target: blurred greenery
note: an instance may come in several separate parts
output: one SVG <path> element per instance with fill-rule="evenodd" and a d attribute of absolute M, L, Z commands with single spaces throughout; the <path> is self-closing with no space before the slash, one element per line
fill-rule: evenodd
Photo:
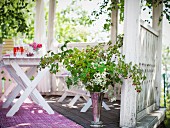
<path fill-rule="evenodd" d="M 88 36 L 90 36 L 89 27 L 92 23 L 91 19 L 90 21 L 90 16 L 87 11 L 83 10 L 81 6 L 77 6 L 76 3 L 76 1 L 72 1 L 72 3 L 66 7 L 66 8 L 56 12 L 56 16 L 55 29 L 56 27 L 55 36 L 57 41 L 61 43 L 64 42 L 86 42 L 88 40 Z"/>
<path fill-rule="evenodd" d="M 99 9 L 93 12 L 92 15 L 88 15 L 88 13 L 84 10 L 83 10 L 81 6 L 77 6 L 77 1 L 82 1 L 80 0 L 72 0 L 72 2 L 67 8 L 60 11 L 56 12 L 56 35 L 55 37 L 58 42 L 86 42 L 90 36 L 92 36 L 92 34 L 88 31 L 88 27 L 92 24 L 93 21 L 98 20 L 100 15 L 105 14 L 109 15 L 108 16 L 103 23 L 103 28 L 107 31 L 109 31 L 112 24 L 111 21 L 111 11 L 114 9 L 118 8 L 120 12 L 119 15 L 119 21 L 123 21 L 124 19 L 124 0 L 119 0 L 118 2 L 111 0 L 103 0 L 99 5 Z M 33 7 L 35 7 L 35 0 L 25 1 L 27 0 L 1 0 L 0 3 L 0 43 L 2 43 L 2 39 L 11 38 L 18 35 L 16 34 L 19 33 L 24 33 L 26 34 L 28 39 L 33 39 L 34 37 L 34 14 Z M 170 21 L 170 12 L 168 11 L 169 7 L 170 9 L 169 0 L 160 0 L 159 2 L 155 1 L 154 5 L 158 5 L 163 3 L 164 7 L 162 14 L 160 17 L 160 21 L 161 21 L 163 16 L 164 14 L 169 21 Z M 145 7 L 150 7 L 148 8 L 152 9 L 152 0 L 145 0 Z M 94 19 L 92 19 L 92 16 L 94 16 Z M 95 38 L 96 37 L 91 37 L 91 38 Z M 56 1 L 58 4 L 58 0 Z"/>
<path fill-rule="evenodd" d="M 165 82 L 161 83 L 164 84 L 165 84 L 165 101 L 164 98 L 164 90 L 163 88 L 161 92 L 162 96 L 161 94 L 160 106 L 162 107 L 166 107 L 166 117 L 163 123 L 163 126 L 160 126 L 160 128 L 169 128 L 170 126 L 170 92 L 168 91 L 168 87 L 170 84 L 168 79 L 170 79 L 168 75 L 169 75 L 168 72 L 170 69 L 169 70 L 170 60 L 169 62 L 170 56 L 170 50 L 169 46 L 165 47 L 167 46 L 163 46 L 162 55 L 162 62 L 163 70 L 165 74 Z"/>
<path fill-rule="evenodd" d="M 166 118 L 164 122 L 166 127 L 167 128 L 169 128 L 170 126 L 170 97 L 167 101 L 167 105 Z M 169 96 L 170 96 L 170 95 L 169 94 Z"/>
<path fill-rule="evenodd" d="M 34 0 L 31 1 L 31 2 L 23 0 L 1 0 L 0 3 L 0 42 L 1 44 L 3 39 L 11 38 L 15 36 L 17 36 L 18 33 L 25 34 L 29 37 L 27 38 L 32 38 L 34 34 L 33 31 L 34 33 L 33 26 L 34 28 L 33 12 L 33 8 L 35 5 L 35 4 Z"/>
<path fill-rule="evenodd" d="M 125 21 L 124 20 L 124 8 L 125 0 L 100 0 L 98 4 L 100 5 L 99 9 L 98 9 L 94 11 L 93 11 L 92 15 L 95 17 L 94 20 L 98 20 L 101 15 L 106 14 L 109 16 L 106 18 L 104 23 L 102 24 L 104 29 L 107 31 L 110 30 L 111 25 L 112 27 L 111 16 L 112 10 L 117 9 L 119 10 L 119 22 Z M 156 7 L 160 5 L 161 4 L 163 4 L 163 9 L 161 13 L 161 16 L 159 18 L 159 24 L 162 20 L 164 15 L 170 24 L 170 0 L 141 0 L 142 10 L 145 11 L 147 7 L 147 9 L 150 11 L 147 13 L 151 14 L 152 12 L 152 7 L 154 6 Z M 150 23 L 150 21 L 146 19 L 145 21 L 149 23 Z M 152 19 L 152 15 L 150 18 Z M 92 0 L 88 0 L 90 1 Z"/>
<path fill-rule="evenodd" d="M 167 94 L 166 103 L 166 117 L 163 123 L 164 123 L 164 127 L 167 128 L 169 128 L 170 126 L 170 94 Z M 161 100 L 161 106 L 163 106 L 163 100 Z M 162 99 L 163 99 L 163 98 L 162 97 Z M 161 128 L 162 128 L 162 127 L 161 126 Z"/>
<path fill-rule="evenodd" d="M 14 0 L 1 0 L 0 3 L 0 43 L 2 43 L 3 39 L 7 39 L 12 38 L 16 36 L 20 36 L 24 34 L 26 35 L 24 42 L 29 42 L 29 40 L 34 38 L 34 19 L 35 13 L 34 9 L 36 4 L 34 0 L 30 1 L 18 0 L 12 1 Z M 88 30 L 89 25 L 92 23 L 88 14 L 85 10 L 83 10 L 81 6 L 76 6 L 76 4 L 75 4 L 77 0 L 73 0 L 71 4 L 66 7 L 68 8 L 56 12 L 56 19 L 55 24 L 56 32 L 55 30 L 56 35 L 55 36 L 57 41 L 60 42 L 86 42 L 90 34 Z M 48 12 L 47 7 L 46 10 L 46 22 L 48 19 Z M 48 0 L 47 3 L 46 7 L 48 6 Z"/>

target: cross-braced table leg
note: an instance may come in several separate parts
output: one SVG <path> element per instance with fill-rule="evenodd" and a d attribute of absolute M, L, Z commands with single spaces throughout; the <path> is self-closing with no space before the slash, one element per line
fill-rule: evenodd
<path fill-rule="evenodd" d="M 18 85 L 13 89 L 12 93 L 9 94 L 7 100 L 3 103 L 2 108 L 8 108 L 16 97 L 20 92 L 22 90 L 21 86 L 18 86 Z"/>
<path fill-rule="evenodd" d="M 16 103 L 15 103 L 9 111 L 6 116 L 13 116 L 19 109 L 19 108 L 28 96 L 32 93 L 33 93 L 33 94 L 38 100 L 38 102 L 43 108 L 44 109 L 50 114 L 54 114 L 54 112 L 44 99 L 41 95 L 36 88 L 37 85 L 43 77 L 48 70 L 49 69 L 45 69 L 39 72 L 33 81 L 30 81 L 29 79 L 19 66 L 16 62 L 11 62 L 11 66 L 13 67 L 16 72 L 16 73 L 22 80 L 27 87 Z"/>
<path fill-rule="evenodd" d="M 17 96 L 20 92 L 21 90 L 25 90 L 26 87 L 22 81 L 21 81 L 20 77 L 16 75 L 15 70 L 10 66 L 6 66 L 7 71 L 9 72 L 11 76 L 19 85 L 15 86 L 12 88 L 11 87 L 12 91 L 10 89 L 9 91 L 11 92 L 7 97 L 6 101 L 4 102 L 2 106 L 4 108 L 8 108 L 11 104 L 12 106 L 12 103 Z M 30 73 L 34 74 L 36 70 L 34 69 L 36 68 L 30 68 L 27 72 L 28 76 L 28 78 Z M 33 101 L 38 104 L 39 104 L 37 99 L 36 98 L 36 97 L 31 94 L 30 96 Z M 7 89 L 6 91 L 8 91 Z"/>
<path fill-rule="evenodd" d="M 6 91 L 10 91 L 7 97 L 6 102 L 5 100 L 2 106 L 3 108 L 7 108 L 11 105 L 13 101 L 20 92 L 22 90 L 22 86 L 16 85 L 18 86 L 13 86 L 15 87 L 11 88 L 13 90 L 8 90 Z M 16 74 L 12 67 L 10 66 L 6 66 L 6 70 L 10 73 L 11 76 L 17 83 L 21 85 L 22 83 L 20 80 L 20 79 Z"/>
<path fill-rule="evenodd" d="M 81 110 L 80 112 L 85 112 L 89 109 L 92 104 L 92 102 L 91 98 L 90 98 Z M 106 110 L 110 110 L 110 108 L 109 108 L 107 104 L 106 106 L 106 104 L 103 100 L 102 105 Z"/>
<path fill-rule="evenodd" d="M 78 94 L 74 96 L 74 97 L 68 105 L 69 107 L 73 107 L 76 102 L 80 97 L 80 95 Z"/>
<path fill-rule="evenodd" d="M 10 85 L 1 97 L 0 101 L 1 99 L 2 101 L 8 96 L 15 86 L 15 84 L 14 83 L 10 84 Z"/>

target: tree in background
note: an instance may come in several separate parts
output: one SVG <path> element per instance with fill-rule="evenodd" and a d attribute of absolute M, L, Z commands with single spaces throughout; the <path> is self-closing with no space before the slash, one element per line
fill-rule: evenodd
<path fill-rule="evenodd" d="M 170 49 L 167 45 L 167 47 L 164 47 L 162 53 L 162 63 L 165 68 L 166 71 L 168 71 L 168 65 L 170 65 Z"/>
<path fill-rule="evenodd" d="M 60 11 L 57 11 L 56 14 L 55 29 L 56 27 L 56 37 L 55 37 L 57 41 L 61 43 L 64 42 L 85 42 L 87 41 L 89 36 L 90 36 L 89 28 L 92 23 L 91 19 L 90 21 L 90 16 L 89 16 L 87 11 L 83 10 L 81 6 L 77 6 L 76 3 L 76 1 L 72 1 L 72 3 L 71 4 L 67 6 L 67 8 Z"/>
<path fill-rule="evenodd" d="M 16 34 L 19 33 L 25 33 L 28 37 L 29 38 L 33 38 L 34 32 L 34 28 L 33 30 L 34 25 L 33 14 L 33 8 L 35 5 L 35 4 L 34 0 L 30 1 L 20 0 L 1 0 L 0 3 L 0 43 L 2 43 L 2 40 L 7 38 L 11 38 L 18 35 Z"/>
<path fill-rule="evenodd" d="M 163 101 L 161 99 L 161 103 L 164 104 L 162 103 L 164 102 L 165 107 L 167 108 L 166 113 L 166 119 L 164 121 L 165 126 L 168 127 L 170 126 L 170 103 L 169 105 L 170 101 L 170 95 L 169 90 L 170 92 L 169 88 L 170 88 L 169 78 L 170 80 L 169 76 L 170 74 L 168 72 L 170 69 L 169 70 L 170 62 L 170 47 L 168 46 L 164 47 L 163 46 L 162 55 L 162 62 L 164 73 L 163 75 L 164 79 L 164 85 L 165 83 L 164 88 L 164 101 Z M 162 105 L 160 105 L 162 106 L 164 105 Z"/>
<path fill-rule="evenodd" d="M 109 16 L 106 18 L 104 24 L 103 22 L 103 27 L 106 31 L 110 30 L 111 24 L 112 26 L 111 20 L 111 16 L 112 10 L 117 9 L 119 10 L 119 22 L 122 22 L 124 19 L 124 1 L 126 0 L 101 0 L 103 1 L 99 3 L 99 9 L 98 9 L 94 11 L 93 11 L 92 15 L 94 16 L 94 20 L 97 20 L 101 15 L 106 14 Z M 147 9 L 149 9 L 149 12 L 147 13 L 151 14 L 152 13 L 152 9 L 154 9 L 151 7 L 156 6 L 154 7 L 161 5 L 159 4 L 163 4 L 163 8 L 164 7 L 161 13 L 161 16 L 159 18 L 159 22 L 161 22 L 163 18 L 164 15 L 169 22 L 170 24 L 170 0 L 141 0 L 142 10 L 145 11 Z M 145 19 L 146 22 L 150 23 L 149 19 Z M 149 17 L 152 19 L 152 16 Z M 92 0 L 88 0 L 90 1 Z"/>
<path fill-rule="evenodd" d="M 124 0 L 119 0 L 117 3 L 116 0 L 104 0 L 98 5 L 100 5 L 98 10 L 93 12 L 91 17 L 88 13 L 79 6 L 76 5 L 76 2 L 80 2 L 83 0 L 72 0 L 72 2 L 67 8 L 56 13 L 56 38 L 58 42 L 86 42 L 91 35 L 92 37 L 90 38 L 95 38 L 95 33 L 93 37 L 91 33 L 87 30 L 92 23 L 92 22 L 97 21 L 99 16 L 103 14 L 107 14 L 108 16 L 103 23 L 103 28 L 107 31 L 109 31 L 112 24 L 111 21 L 111 11 L 116 8 L 118 8 L 120 13 L 119 12 L 119 17 L 120 21 L 123 21 L 124 17 Z M 33 7 L 35 7 L 35 1 L 33 0 L 28 1 L 24 0 L 1 0 L 0 3 L 0 43 L 2 43 L 2 39 L 11 38 L 17 35 L 17 33 L 25 33 L 29 39 L 33 39 L 34 37 L 34 14 Z M 156 0 L 152 3 L 153 0 L 142 0 L 146 2 L 143 6 L 149 7 L 151 11 L 152 9 L 152 4 L 154 4 L 154 6 L 158 6 L 158 5 L 163 3 L 164 7 L 161 17 L 160 16 L 160 21 L 161 21 L 164 14 L 169 21 L 170 21 L 170 13 L 169 9 L 170 7 L 169 0 Z M 91 19 L 93 15 L 95 17 L 92 21 Z M 142 9 L 145 10 L 145 7 Z"/>

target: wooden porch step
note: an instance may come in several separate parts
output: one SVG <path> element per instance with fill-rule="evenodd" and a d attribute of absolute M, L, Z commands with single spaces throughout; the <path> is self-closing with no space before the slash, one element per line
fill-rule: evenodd
<path fill-rule="evenodd" d="M 164 120 L 165 116 L 165 114 L 166 108 L 161 108 L 159 109 L 154 111 L 149 114 L 148 114 L 141 119 L 137 122 L 137 128 L 157 128 L 162 121 Z"/>

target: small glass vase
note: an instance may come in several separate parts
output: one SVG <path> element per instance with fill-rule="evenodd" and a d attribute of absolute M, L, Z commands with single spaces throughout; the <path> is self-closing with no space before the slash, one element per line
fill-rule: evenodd
<path fill-rule="evenodd" d="M 103 125 L 102 121 L 100 121 L 101 114 L 102 104 L 103 99 L 104 95 L 104 93 L 100 92 L 91 92 L 92 105 L 93 109 L 92 107 L 93 115 L 93 121 L 92 121 L 90 126 L 93 127 L 103 127 L 103 126 L 102 123 Z"/>

